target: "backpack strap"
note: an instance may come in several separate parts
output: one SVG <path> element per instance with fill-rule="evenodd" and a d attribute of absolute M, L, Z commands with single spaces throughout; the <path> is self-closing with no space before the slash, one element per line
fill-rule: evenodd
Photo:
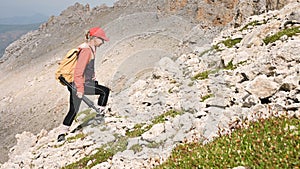
<path fill-rule="evenodd" d="M 75 50 L 69 57 L 68 55 L 68 60 L 70 58 L 75 54 L 79 55 L 79 54 L 81 50 L 79 48 L 79 51 L 77 51 Z"/>
<path fill-rule="evenodd" d="M 90 45 L 89 46 L 90 48 L 94 57 L 95 60 L 95 55 L 94 51 Z"/>

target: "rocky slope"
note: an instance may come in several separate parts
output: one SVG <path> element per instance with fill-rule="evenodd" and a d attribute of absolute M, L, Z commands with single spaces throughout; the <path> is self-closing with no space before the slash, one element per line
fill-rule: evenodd
<path fill-rule="evenodd" d="M 200 138 L 207 141 L 217 134 L 218 127 L 229 129 L 228 123 L 234 119 L 251 118 L 253 111 L 267 115 L 271 112 L 287 113 L 299 116 L 298 107 L 299 68 L 297 64 L 299 53 L 299 36 L 286 37 L 265 46 L 263 39 L 280 30 L 287 20 L 299 19 L 299 2 L 294 2 L 280 11 L 275 11 L 245 19 L 248 14 L 240 15 L 243 8 L 253 8 L 253 2 L 240 6 L 247 1 L 231 1 L 226 3 L 206 1 L 197 2 L 177 1 L 134 1 L 136 2 L 120 1 L 111 8 L 103 6 L 91 10 L 88 6 L 77 4 L 62 12 L 60 16 L 50 18 L 48 22 L 42 25 L 39 30 L 26 35 L 8 48 L 1 65 L 1 86 L 3 95 L 1 99 L 1 144 L 9 149 L 16 133 L 23 133 L 17 136 L 18 144 L 10 150 L 10 160 L 1 168 L 18 168 L 27 167 L 58 168 L 94 153 L 95 149 L 110 142 L 117 142 L 125 138 L 126 131 L 134 130 L 135 124 L 150 124 L 154 118 L 170 110 L 182 110 L 183 114 L 168 118 L 164 123 L 156 124 L 141 136 L 126 139 L 126 148 L 104 163 L 99 164 L 96 168 L 106 167 L 117 168 L 124 166 L 124 168 L 149 168 L 162 162 L 169 154 L 176 143 L 196 138 Z M 112 88 L 110 103 L 111 112 L 107 114 L 105 126 L 92 125 L 93 120 L 80 130 L 68 137 L 76 136 L 80 133 L 84 133 L 84 138 L 71 140 L 61 146 L 56 143 L 56 128 L 61 122 L 67 107 L 67 91 L 52 79 L 57 62 L 70 47 L 80 43 L 83 31 L 93 25 L 102 25 L 110 36 L 111 41 L 98 52 L 98 66 L 97 77 L 100 82 Z M 201 18 L 205 13 L 195 13 L 204 5 L 225 9 L 235 9 L 236 13 L 229 13 L 226 21 L 214 22 L 206 16 Z M 233 70 L 220 70 L 211 74 L 208 79 L 198 80 L 190 80 L 199 72 L 224 68 L 229 62 L 238 66 Z M 231 49 L 224 47 L 221 42 L 229 37 L 243 39 Z M 212 41 L 213 37 L 229 22 L 233 25 Z M 240 28 L 253 21 L 258 21 L 265 24 L 248 26 L 242 32 Z M 135 152 L 131 148 L 134 144 L 143 147 L 141 151 Z M 211 93 L 215 96 L 202 102 L 200 100 Z M 216 44 L 224 51 L 209 50 Z M 85 115 L 78 116 L 78 124 L 82 123 Z M 209 16 L 218 20 L 218 12 Z M 268 5 L 261 3 L 259 10 Z M 150 143 L 158 145 L 151 148 Z M 253 10 L 258 13 L 265 11 Z"/>

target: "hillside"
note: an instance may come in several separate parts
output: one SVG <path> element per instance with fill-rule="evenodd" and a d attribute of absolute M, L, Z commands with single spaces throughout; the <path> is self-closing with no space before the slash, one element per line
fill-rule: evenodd
<path fill-rule="evenodd" d="M 35 30 L 38 28 L 40 24 L 19 25 L 4 25 L 0 24 L 0 40 L 1 38 L 0 45 L 0 58 L 2 57 L 5 51 L 6 47 L 8 47 L 9 44 L 18 39 L 23 35 L 29 32 L 30 31 Z"/>
<path fill-rule="evenodd" d="M 177 143 L 196 138 L 202 138 L 204 142 L 210 141 L 217 133 L 219 128 L 230 130 L 229 122 L 253 117 L 253 111 L 268 116 L 270 112 L 286 113 L 299 118 L 298 104 L 299 70 L 298 62 L 299 50 L 299 20 L 299 2 L 295 2 L 278 11 L 274 11 L 250 17 L 246 17 L 263 11 L 256 10 L 267 6 L 266 4 L 246 5 L 237 1 L 215 2 L 208 1 L 189 3 L 182 1 L 166 3 L 162 1 L 151 2 L 139 1 L 134 2 L 120 1 L 110 8 L 103 6 L 91 10 L 88 6 L 77 4 L 62 12 L 60 16 L 51 18 L 36 31 L 30 33 L 11 45 L 2 59 L 0 88 L 3 95 L 0 101 L 1 113 L 1 144 L 8 150 L 15 142 L 13 138 L 16 133 L 23 133 L 16 136 L 18 143 L 10 152 L 9 161 L 0 167 L 11 168 L 22 165 L 26 166 L 59 168 L 82 158 L 96 153 L 96 149 L 102 146 L 119 147 L 110 159 L 100 164 L 96 168 L 117 168 L 124 166 L 124 168 L 149 168 L 164 161 Z M 97 53 L 97 79 L 112 89 L 109 106 L 112 110 L 107 114 L 105 126 L 93 125 L 93 118 L 82 113 L 78 118 L 77 126 L 83 122 L 86 126 L 67 137 L 71 138 L 62 145 L 56 143 L 56 128 L 61 122 L 67 107 L 67 91 L 54 80 L 53 75 L 57 62 L 69 48 L 82 42 L 84 30 L 93 25 L 103 25 L 111 40 Z M 281 36 L 275 42 L 266 38 L 288 28 L 295 29 L 296 33 L 291 36 Z M 140 135 L 127 135 L 137 129 L 138 124 L 145 129 Z M 251 13 L 242 11 L 242 9 L 253 9 Z M 216 12 L 208 14 L 204 10 Z M 138 152 L 133 147 L 142 148 Z"/>

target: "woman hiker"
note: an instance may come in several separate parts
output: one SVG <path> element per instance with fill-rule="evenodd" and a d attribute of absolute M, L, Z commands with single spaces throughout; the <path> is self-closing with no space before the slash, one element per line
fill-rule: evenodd
<path fill-rule="evenodd" d="M 75 117 L 79 110 L 80 105 L 84 94 L 89 95 L 99 95 L 98 104 L 100 111 L 104 111 L 107 103 L 110 89 L 104 86 L 98 84 L 95 78 L 95 71 L 94 67 L 95 59 L 96 48 L 101 46 L 104 42 L 110 40 L 106 36 L 104 31 L 99 27 L 93 27 L 87 32 L 86 37 L 86 42 L 82 44 L 78 47 L 80 50 L 74 72 L 74 82 L 71 84 L 76 86 L 77 93 L 73 92 L 71 88 L 67 87 L 70 93 L 69 104 L 69 110 L 67 114 L 64 119 L 63 123 L 60 127 L 60 132 L 58 136 L 58 142 L 65 140 L 65 137 L 68 132 L 71 125 Z"/>

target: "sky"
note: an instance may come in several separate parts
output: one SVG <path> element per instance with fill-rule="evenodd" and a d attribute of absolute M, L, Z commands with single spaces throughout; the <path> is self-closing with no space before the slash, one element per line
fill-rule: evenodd
<path fill-rule="evenodd" d="M 110 6 L 114 5 L 112 4 L 118 0 L 0 0 L 0 18 L 8 18 L 18 16 L 31 16 L 37 13 L 44 14 L 42 15 L 48 16 L 52 16 L 52 15 L 56 16 L 60 14 L 60 13 L 68 7 L 75 4 L 77 2 L 78 2 L 84 5 L 88 3 L 91 7 L 92 8 L 96 6 L 98 6 L 105 3 L 106 5 Z"/>

